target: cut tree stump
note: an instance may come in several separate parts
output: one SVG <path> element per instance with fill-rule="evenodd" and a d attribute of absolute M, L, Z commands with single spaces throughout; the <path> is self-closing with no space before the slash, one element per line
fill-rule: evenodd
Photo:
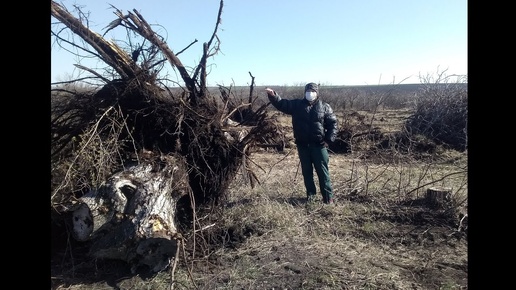
<path fill-rule="evenodd" d="M 426 200 L 428 205 L 433 208 L 442 208 L 451 201 L 451 188 L 439 187 L 431 187 L 433 188 L 428 188 L 426 194 Z"/>

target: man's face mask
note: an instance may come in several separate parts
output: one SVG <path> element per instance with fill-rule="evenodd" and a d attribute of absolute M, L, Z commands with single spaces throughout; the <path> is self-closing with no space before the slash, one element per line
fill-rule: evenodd
<path fill-rule="evenodd" d="M 317 95 L 317 93 L 315 92 L 314 92 L 309 91 L 305 92 L 305 99 L 309 101 L 310 102 L 314 101 L 316 99 Z"/>

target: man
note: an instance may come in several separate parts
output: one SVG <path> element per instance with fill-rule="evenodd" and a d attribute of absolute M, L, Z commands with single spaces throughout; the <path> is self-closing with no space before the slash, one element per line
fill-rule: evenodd
<path fill-rule="evenodd" d="M 314 181 L 313 170 L 315 169 L 318 177 L 320 190 L 323 198 L 323 203 L 328 204 L 333 203 L 333 193 L 328 164 L 329 162 L 329 156 L 327 148 L 328 144 L 335 141 L 337 130 L 337 119 L 330 105 L 320 100 L 318 85 L 314 83 L 308 83 L 305 87 L 303 98 L 289 100 L 283 99 L 272 89 L 266 88 L 268 98 L 273 106 L 280 111 L 291 116 L 294 137 L 300 161 L 308 202 L 314 201 L 316 194 L 316 187 Z"/>

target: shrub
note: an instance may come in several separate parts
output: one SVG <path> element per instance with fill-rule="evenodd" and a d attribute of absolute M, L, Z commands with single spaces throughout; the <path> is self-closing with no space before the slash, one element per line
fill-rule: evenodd
<path fill-rule="evenodd" d="M 405 123 L 404 127 L 408 135 L 422 135 L 432 140 L 438 144 L 444 145 L 456 150 L 463 151 L 467 150 L 467 132 L 468 110 L 468 93 L 467 84 L 459 82 L 447 83 L 448 77 L 441 77 L 434 83 L 426 83 L 420 90 L 414 100 L 414 114 L 409 117 Z"/>

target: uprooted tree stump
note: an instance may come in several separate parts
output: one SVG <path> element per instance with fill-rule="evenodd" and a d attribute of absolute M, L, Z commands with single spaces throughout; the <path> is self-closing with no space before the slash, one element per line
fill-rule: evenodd
<path fill-rule="evenodd" d="M 90 247 L 90 253 L 94 258 L 123 260 L 129 264 L 134 274 L 139 268 L 147 268 L 154 272 L 158 272 L 164 270 L 174 258 L 177 247 L 178 229 L 176 217 L 176 206 L 179 199 L 190 193 L 186 168 L 183 159 L 170 156 L 159 156 L 152 160 L 146 160 L 128 167 L 127 169 L 113 175 L 101 186 L 89 192 L 80 198 L 73 210 L 73 236 L 79 241 L 93 241 Z"/>
<path fill-rule="evenodd" d="M 92 48 L 83 48 L 112 68 L 109 77 L 81 65 L 76 66 L 92 74 L 92 78 L 104 82 L 98 88 L 85 91 L 75 91 L 67 88 L 58 90 L 52 95 L 51 118 L 52 148 L 51 156 L 52 178 L 51 212 L 54 224 L 71 224 L 72 237 L 89 244 L 89 255 L 94 258 L 118 259 L 127 262 L 133 271 L 143 267 L 154 273 L 164 270 L 177 254 L 177 243 L 184 234 L 180 230 L 195 232 L 195 227 L 201 223 L 195 219 L 198 213 L 212 214 L 219 204 L 237 172 L 242 173 L 252 186 L 258 181 L 249 164 L 251 148 L 267 139 L 278 139 L 276 127 L 266 114 L 267 104 L 254 108 L 254 78 L 252 74 L 251 91 L 247 102 L 231 99 L 231 91 L 221 87 L 221 99 L 214 98 L 206 87 L 207 59 L 217 53 L 219 44 L 216 34 L 222 10 L 221 0 L 215 30 L 210 40 L 202 45 L 203 55 L 198 66 L 191 71 L 187 70 L 176 55 L 136 10 L 125 14 L 115 8 L 116 19 L 108 26 L 107 31 L 121 27 L 129 31 L 126 35 L 139 35 L 141 46 L 122 49 L 115 42 L 106 40 L 99 34 L 91 30 L 60 5 L 51 1 L 51 15 L 72 32 L 82 38 Z M 160 69 L 165 61 L 178 71 L 182 85 L 174 89 L 164 86 L 159 77 Z M 60 43 L 80 46 L 60 35 L 68 35 L 61 26 L 53 35 Z M 72 220 L 61 221 L 71 213 Z"/>

